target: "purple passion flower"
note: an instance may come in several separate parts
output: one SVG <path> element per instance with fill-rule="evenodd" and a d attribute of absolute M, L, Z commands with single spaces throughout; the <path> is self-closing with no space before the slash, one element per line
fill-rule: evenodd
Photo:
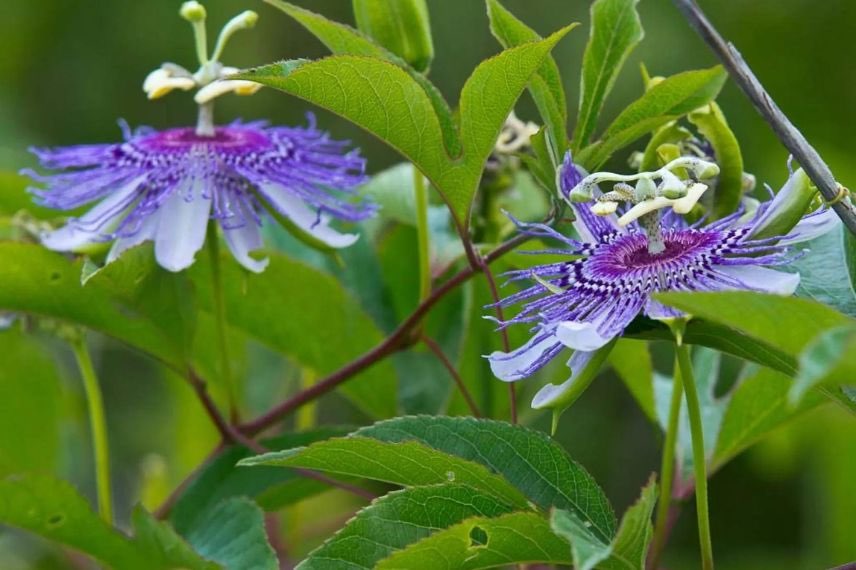
<path fill-rule="evenodd" d="M 568 347 L 574 351 L 568 363 L 572 373 L 571 379 L 559 386 L 548 384 L 537 393 L 532 403 L 533 408 L 551 407 L 569 389 L 575 377 L 586 369 L 593 360 L 597 351 L 611 342 L 640 314 L 662 320 L 683 316 L 680 312 L 659 303 L 652 298 L 653 293 L 667 291 L 710 291 L 743 290 L 792 295 L 798 286 L 799 275 L 769 268 L 788 264 L 796 256 L 789 246 L 812 239 L 834 227 L 839 222 L 828 207 L 805 216 L 787 235 L 760 239 L 752 237 L 768 225 L 784 207 L 795 183 L 793 174 L 787 184 L 771 201 L 763 202 L 752 215 L 740 212 L 706 225 L 688 225 L 683 218 L 670 212 L 660 219 L 659 235 L 664 247 L 659 253 L 650 253 L 647 234 L 636 220 L 623 227 L 615 215 L 597 216 L 592 213 L 589 204 L 571 203 L 576 215 L 574 226 L 581 240 L 570 238 L 543 224 L 518 224 L 529 235 L 558 240 L 565 247 L 548 253 L 568 255 L 568 260 L 506 273 L 510 281 L 535 281 L 530 286 L 498 303 L 503 307 L 524 303 L 519 315 L 500 324 L 500 328 L 519 323 L 532 324 L 532 337 L 526 344 L 508 353 L 496 352 L 488 356 L 493 374 L 503 381 L 513 382 L 530 376 Z M 572 163 L 567 161 L 557 178 L 579 184 L 583 178 Z M 563 195 L 568 196 L 572 189 L 562 184 Z"/>
<path fill-rule="evenodd" d="M 362 220 L 372 213 L 375 207 L 343 199 L 365 181 L 365 162 L 357 150 L 345 151 L 347 143 L 330 139 L 327 134 L 316 129 L 314 117 L 310 114 L 307 128 L 272 127 L 263 122 L 239 123 L 216 127 L 212 136 L 200 136 L 193 127 L 157 131 L 149 128 L 124 129 L 125 141 L 117 144 L 99 144 L 33 150 L 44 168 L 57 171 L 44 176 L 28 170 L 29 177 L 44 185 L 44 189 L 30 189 L 40 204 L 64 211 L 95 203 L 88 212 L 42 237 L 43 245 L 55 251 L 77 251 L 97 243 L 113 241 L 106 261 L 114 261 L 125 249 L 153 240 L 157 263 L 169 271 L 180 271 L 190 266 L 204 242 L 209 219 L 219 224 L 231 252 L 240 264 L 252 272 L 261 272 L 269 261 L 250 255 L 262 247 L 261 224 L 267 212 L 275 212 L 302 231 L 331 248 L 347 247 L 359 236 L 337 232 L 329 224 L 335 218 L 351 222 Z"/>

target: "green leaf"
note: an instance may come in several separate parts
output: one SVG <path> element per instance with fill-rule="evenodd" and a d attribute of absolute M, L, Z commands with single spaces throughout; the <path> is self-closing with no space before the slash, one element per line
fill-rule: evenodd
<path fill-rule="evenodd" d="M 743 192 L 743 160 L 738 141 L 729 126 L 722 111 L 716 103 L 712 103 L 689 113 L 688 120 L 696 126 L 699 132 L 712 146 L 716 162 L 720 169 L 715 188 L 713 207 L 713 219 L 718 219 L 733 213 L 739 205 Z"/>
<path fill-rule="evenodd" d="M 767 434 L 801 414 L 826 401 L 822 396 L 816 393 L 810 393 L 796 410 L 788 404 L 788 393 L 793 383 L 791 379 L 785 375 L 770 369 L 750 366 L 741 374 L 737 385 L 730 394 L 725 412 L 723 416 L 714 452 L 710 460 L 710 471 L 716 470 Z"/>
<path fill-rule="evenodd" d="M 811 388 L 822 385 L 829 386 L 848 384 L 856 384 L 856 330 L 856 323 L 845 326 L 831 329 L 824 332 L 810 342 L 799 356 L 799 370 L 789 393 L 789 401 L 792 406 L 797 405 Z"/>
<path fill-rule="evenodd" d="M 9 476 L 0 481 L 0 523 L 20 528 L 85 553 L 113 568 L 125 570 L 169 570 L 180 567 L 190 570 L 215 570 L 220 567 L 195 554 L 171 528 L 138 511 L 134 516 L 136 537 L 132 539 L 103 522 L 69 483 L 44 476 Z"/>
<path fill-rule="evenodd" d="M 689 293 L 677 292 L 657 294 L 656 298 L 663 303 L 712 322 L 726 326 L 765 343 L 796 359 L 810 341 L 826 330 L 856 322 L 832 309 L 810 300 L 742 291 L 728 292 L 711 292 Z"/>
<path fill-rule="evenodd" d="M 433 59 L 434 51 L 427 6 L 424 0 L 353 0 L 353 9 L 358 29 L 373 38 L 381 45 L 401 58 L 418 71 L 423 72 L 427 71 Z"/>
<path fill-rule="evenodd" d="M 653 366 L 646 342 L 626 339 L 620 339 L 611 352 L 608 362 L 622 380 L 648 418 L 653 421 L 657 422 L 657 415 L 655 407 Z"/>
<path fill-rule="evenodd" d="M 486 494 L 464 485 L 448 484 L 439 486 L 417 487 L 390 493 L 359 512 L 348 524 L 298 565 L 297 570 L 319 570 L 347 568 L 373 569 L 377 563 L 394 552 L 429 536 L 434 532 L 473 517 L 494 517 L 511 511 L 510 507 L 497 500 L 494 496 Z"/>
<path fill-rule="evenodd" d="M 554 532 L 571 543 L 571 553 L 575 570 L 590 570 L 594 568 L 628 570 L 643 570 L 648 548 L 653 532 L 651 517 L 657 496 L 657 488 L 653 477 L 643 489 L 640 499 L 628 509 L 623 517 L 616 537 L 611 542 L 606 542 L 592 533 L 591 528 L 582 521 L 572 512 L 556 509 L 552 511 L 550 523 Z"/>
<path fill-rule="evenodd" d="M 644 135 L 702 106 L 710 103 L 718 94 L 727 78 L 727 74 L 720 65 L 709 69 L 683 72 L 666 78 L 647 91 L 638 99 L 625 108 L 606 130 L 599 141 L 583 149 L 578 155 L 576 160 L 589 171 L 596 170 L 616 151 L 632 143 Z"/>
<path fill-rule="evenodd" d="M 797 292 L 797 296 L 806 297 L 835 308 L 848 316 L 856 318 L 856 238 L 841 223 L 838 228 L 823 235 L 805 244 L 810 253 L 799 258 L 791 266 L 800 274 L 800 282 Z"/>
<path fill-rule="evenodd" d="M 272 466 L 302 468 L 326 472 L 372 479 L 409 487 L 453 482 L 467 485 L 481 492 L 492 495 L 506 503 L 521 508 L 527 507 L 527 498 L 507 481 L 479 464 L 444 453 L 417 442 L 391 443 L 357 435 L 344 438 L 335 438 L 297 449 L 268 453 L 242 460 L 238 465 L 249 466 Z"/>
<path fill-rule="evenodd" d="M 320 375 L 333 371 L 380 343 L 383 336 L 360 305 L 331 275 L 271 252 L 269 265 L 262 274 L 249 274 L 224 254 L 223 275 L 227 317 L 230 325 L 279 352 L 288 355 Z M 390 362 L 380 362 L 341 387 L 342 392 L 365 412 L 376 418 L 393 416 L 396 411 L 396 377 Z M 188 271 L 196 287 L 200 304 L 210 310 L 212 299 L 209 264 L 201 259 Z"/>
<path fill-rule="evenodd" d="M 279 570 L 280 566 L 274 551 L 268 542 L 262 510 L 249 499 L 237 497 L 224 500 L 209 510 L 187 534 L 187 540 L 201 554 L 207 558 L 216 561 L 229 570 Z"/>
<path fill-rule="evenodd" d="M 532 42 L 505 51 L 479 65 L 465 84 L 460 99 L 460 136 L 463 150 L 460 159 L 453 159 L 446 153 L 440 121 L 424 88 L 410 73 L 393 63 L 371 58 L 346 55 L 336 56 L 313 62 L 283 62 L 245 71 L 236 76 L 282 90 L 341 115 L 389 144 L 417 166 L 431 181 L 447 202 L 460 229 L 468 227 L 471 204 L 480 180 L 483 168 L 506 118 L 534 72 L 538 69 L 553 47 L 570 28 L 565 28 L 539 42 Z"/>
<path fill-rule="evenodd" d="M 644 34 L 636 7 L 638 0 L 595 0 L 591 7 L 591 34 L 583 56 L 580 91 L 581 95 L 578 116 L 573 138 L 575 152 L 587 145 L 596 128 L 599 115 L 604 103 L 627 57 L 642 39 Z"/>
<path fill-rule="evenodd" d="M 291 470 L 261 467 L 250 469 L 236 466 L 239 461 L 252 455 L 251 451 L 241 446 L 233 446 L 223 451 L 204 466 L 199 474 L 182 493 L 170 513 L 170 520 L 179 532 L 185 533 L 194 526 L 200 516 L 223 500 L 237 496 L 245 496 L 254 500 L 265 510 L 273 511 L 328 489 L 325 484 L 302 476 Z M 347 429 L 326 427 L 306 432 L 284 434 L 261 442 L 266 448 L 280 450 L 303 446 L 327 438 L 347 434 Z"/>
<path fill-rule="evenodd" d="M 222 567 L 219 564 L 202 559 L 168 524 L 159 521 L 140 507 L 136 507 L 132 514 L 132 523 L 135 530 L 135 540 L 146 554 L 145 564 L 152 568 L 174 568 L 208 570 L 216 570 Z"/>
<path fill-rule="evenodd" d="M 412 68 L 398 56 L 351 27 L 340 23 L 329 20 L 318 14 L 281 0 L 264 0 L 295 19 L 318 38 L 333 54 L 344 55 L 366 56 L 386 60 L 403 68 L 422 88 L 429 99 L 440 124 L 448 154 L 454 158 L 460 154 L 460 143 L 454 118 L 448 104 L 435 86 L 423 75 Z"/>
<path fill-rule="evenodd" d="M 557 564 L 567 565 L 571 562 L 567 543 L 559 538 L 552 532 L 546 519 L 543 515 L 532 512 L 515 512 L 492 518 L 476 517 L 436 532 L 429 537 L 400 550 L 378 563 L 377 570 L 476 570 L 534 563 Z"/>
<path fill-rule="evenodd" d="M 561 154 L 567 147 L 567 107 L 564 89 L 558 67 L 552 56 L 548 56 L 529 84 L 529 90 L 543 119 L 555 138 L 557 150 Z M 536 32 L 517 18 L 497 0 L 486 0 L 491 32 L 505 49 L 542 39 Z"/>
<path fill-rule="evenodd" d="M 415 441 L 449 454 L 481 464 L 502 476 L 538 506 L 545 509 L 556 507 L 574 511 L 581 519 L 591 522 L 593 531 L 607 539 L 613 537 L 615 526 L 614 515 L 607 499 L 590 475 L 579 465 L 570 459 L 560 445 L 543 433 L 497 421 L 461 418 L 415 416 L 398 418 L 378 423 L 358 431 L 356 435 L 397 443 Z"/>
<path fill-rule="evenodd" d="M 0 309 L 23 312 L 58 319 L 89 328 L 108 335 L 150 354 L 180 371 L 185 368 L 181 347 L 154 317 L 160 312 L 171 310 L 166 306 L 148 307 L 137 306 L 115 296 L 112 291 L 97 283 L 81 286 L 80 278 L 83 261 L 70 261 L 65 257 L 34 244 L 6 242 L 0 244 Z M 171 307 L 178 315 L 182 312 L 178 307 Z"/>
<path fill-rule="evenodd" d="M 51 473 L 57 468 L 60 446 L 60 426 L 62 398 L 60 378 L 53 357 L 34 339 L 26 336 L 17 330 L 0 331 L 0 351 L 3 355 L 3 363 L 0 367 L 0 475 L 18 471 Z"/>

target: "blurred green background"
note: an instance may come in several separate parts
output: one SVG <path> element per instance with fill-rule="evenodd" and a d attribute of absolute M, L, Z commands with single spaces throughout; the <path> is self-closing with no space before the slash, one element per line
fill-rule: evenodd
<path fill-rule="evenodd" d="M 0 171 L 33 165 L 27 146 L 118 141 L 117 119 L 157 128 L 194 122 L 195 111 L 190 95 L 177 93 L 156 102 L 147 101 L 140 87 L 145 75 L 165 60 L 193 67 L 195 61 L 189 25 L 177 17 L 179 2 L 172 0 L 32 0 L 25 2 L 2 1 L 0 13 Z M 829 567 L 856 558 L 856 421 L 829 405 L 806 415 L 737 459 L 714 478 L 711 487 L 713 537 L 720 569 L 809 569 Z M 702 5 L 725 36 L 735 42 L 780 106 L 824 156 L 845 186 L 856 186 L 856 67 L 856 3 L 852 0 L 715 0 Z M 188 389 L 175 377 L 166 378 L 149 361 L 110 342 L 96 339 L 98 365 L 105 387 L 113 447 L 120 518 L 128 517 L 127 505 L 141 497 L 151 506 L 210 449 L 216 439 Z M 31 453 L 21 460 L 26 467 L 56 471 L 92 495 L 92 481 L 82 395 L 70 355 L 57 342 L 28 340 L 6 331 L 0 338 L 3 359 L 22 359 L 30 365 L 27 379 L 5 378 L 0 366 L 0 437 L 30 442 Z M 616 377 L 606 373 L 563 419 L 559 435 L 575 458 L 591 470 L 620 512 L 634 499 L 649 472 L 658 469 L 658 437 Z M 658 76 L 711 65 L 716 62 L 667 0 L 643 0 L 639 6 L 647 36 L 626 66 L 604 111 L 604 121 L 641 93 L 640 61 Z M 477 62 L 498 51 L 481 0 L 429 0 L 436 53 L 430 76 L 451 102 Z M 208 0 L 209 35 L 236 12 L 250 7 L 262 16 L 256 30 L 238 35 L 227 49 L 225 63 L 239 67 L 296 57 L 320 57 L 326 52 L 319 42 L 279 11 L 259 1 Z M 579 63 L 587 36 L 588 2 L 581 0 L 505 0 L 504 5 L 543 34 L 573 20 L 584 23 L 554 50 L 572 107 L 577 103 Z M 786 153 L 734 84 L 728 84 L 719 100 L 743 148 L 747 170 L 777 189 L 786 178 Z M 264 90 L 251 98 L 227 97 L 218 102 L 217 120 L 266 118 L 275 123 L 302 124 L 307 105 L 283 94 Z M 41 543 L 14 532 L 0 534 L 0 569 L 66 567 L 57 554 L 45 557 Z M 361 146 L 373 172 L 399 161 L 396 155 L 371 137 L 330 114 L 315 109 L 322 127 Z M 257 385 L 247 395 L 263 407 L 272 387 L 295 374 L 261 349 L 249 359 Z M 671 568 L 694 568 L 695 546 L 692 506 L 686 507 L 666 561 Z M 336 396 L 324 400 L 319 417 L 339 424 L 366 420 Z M 348 0 L 305 0 L 298 3 L 340 21 L 353 23 Z M 10 419 L 24 410 L 51 416 L 41 431 L 22 434 Z M 317 538 L 342 523 L 339 519 L 300 525 L 300 533 Z M 348 500 L 333 492 L 317 501 L 327 501 L 347 517 Z M 532 103 L 524 95 L 517 113 L 526 120 L 537 119 Z M 290 508 L 283 524 L 305 519 L 308 505 Z M 547 418 L 539 417 L 535 425 L 547 430 Z M 10 385 L 27 381 L 28 391 Z"/>

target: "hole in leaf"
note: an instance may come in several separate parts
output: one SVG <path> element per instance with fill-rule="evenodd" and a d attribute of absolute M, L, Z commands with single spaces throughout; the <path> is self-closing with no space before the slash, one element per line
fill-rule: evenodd
<path fill-rule="evenodd" d="M 470 544 L 470 548 L 486 546 L 488 542 L 488 536 L 487 532 L 483 529 L 475 525 L 470 531 L 469 536 L 471 542 Z"/>
<path fill-rule="evenodd" d="M 47 520 L 47 526 L 50 528 L 57 528 L 63 525 L 65 521 L 66 517 L 63 513 L 57 513 L 50 516 Z"/>
<path fill-rule="evenodd" d="M 51 273 L 49 277 L 50 282 L 55 283 L 61 280 L 62 276 L 60 272 L 55 271 Z"/>

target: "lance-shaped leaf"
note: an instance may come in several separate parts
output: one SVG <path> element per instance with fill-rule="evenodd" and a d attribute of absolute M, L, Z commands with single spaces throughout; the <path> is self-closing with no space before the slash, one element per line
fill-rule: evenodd
<path fill-rule="evenodd" d="M 500 502 L 494 497 L 464 485 L 447 484 L 434 486 L 418 487 L 393 492 L 377 500 L 361 511 L 342 529 L 298 565 L 297 570 L 335 570 L 344 568 L 372 570 L 378 562 L 399 550 L 429 536 L 437 530 L 446 528 L 472 517 L 494 517 L 511 511 L 510 507 Z"/>
<path fill-rule="evenodd" d="M 395 553 L 378 563 L 376 570 L 476 570 L 530 563 L 536 563 L 568 565 L 571 561 L 568 543 L 556 536 L 551 530 L 548 522 L 544 515 L 532 512 L 515 512 L 493 518 L 479 517 L 470 518 L 461 523 L 440 531 Z"/>
<path fill-rule="evenodd" d="M 644 35 L 636 8 L 639 0 L 596 0 L 591 7 L 591 31 L 589 41 L 584 52 L 580 91 L 580 104 L 573 139 L 575 153 L 587 145 L 596 128 L 601 109 L 626 59 Z"/>
<path fill-rule="evenodd" d="M 425 89 L 403 68 L 393 63 L 373 58 L 343 55 L 312 62 L 283 62 L 245 71 L 237 76 L 285 91 L 343 116 L 386 142 L 415 164 L 429 178 L 448 204 L 462 233 L 468 227 L 471 204 L 481 178 L 482 170 L 505 120 L 522 91 L 554 46 L 570 29 L 565 27 L 542 41 L 528 43 L 505 51 L 479 65 L 465 84 L 460 99 L 460 137 L 463 149 L 460 158 L 452 159 L 445 150 L 440 122 Z"/>
<path fill-rule="evenodd" d="M 612 541 L 606 542 L 594 534 L 584 521 L 580 521 L 574 513 L 557 509 L 552 512 L 550 521 L 553 531 L 570 542 L 574 569 L 579 570 L 590 570 L 596 568 L 607 570 L 642 570 L 645 565 L 645 559 L 653 532 L 651 517 L 657 496 L 657 488 L 653 477 L 643 489 L 640 499 L 626 511 L 622 519 L 618 532 Z"/>
<path fill-rule="evenodd" d="M 647 91 L 638 99 L 625 108 L 606 130 L 599 141 L 584 148 L 575 159 L 589 171 L 596 170 L 616 151 L 630 144 L 646 134 L 712 101 L 718 95 L 728 75 L 720 65 L 709 69 L 683 72 L 666 78 Z"/>
<path fill-rule="evenodd" d="M 424 72 L 430 67 L 434 54 L 428 10 L 425 0 L 353 0 L 354 14 L 358 28 L 404 60 L 417 71 Z"/>
<path fill-rule="evenodd" d="M 339 55 L 359 55 L 382 59 L 400 66 L 423 88 L 430 101 L 439 121 L 448 155 L 456 158 L 460 152 L 460 142 L 452 112 L 439 90 L 421 73 L 411 67 L 400 57 L 357 30 L 344 24 L 333 21 L 303 8 L 281 0 L 264 0 L 270 4 L 278 8 L 293 18 L 319 39 L 333 53 Z"/>
<path fill-rule="evenodd" d="M 561 154 L 567 147 L 567 107 L 564 89 L 558 67 L 552 56 L 548 56 L 529 84 L 529 90 L 541 115 L 555 140 L 558 153 Z M 517 18 L 497 0 L 487 0 L 487 7 L 491 31 L 496 39 L 506 48 L 517 46 L 525 43 L 542 39 L 536 32 Z"/>

